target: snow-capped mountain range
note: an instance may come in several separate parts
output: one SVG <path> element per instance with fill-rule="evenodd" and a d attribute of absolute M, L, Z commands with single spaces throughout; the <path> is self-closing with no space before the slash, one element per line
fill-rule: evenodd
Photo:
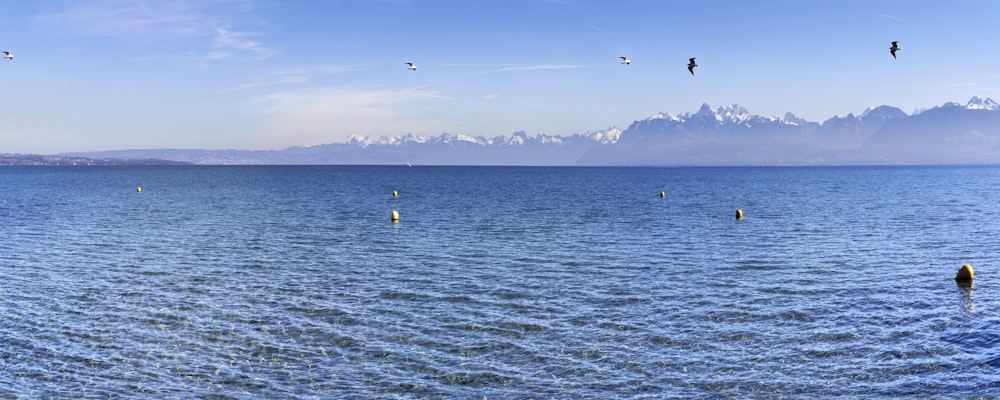
<path fill-rule="evenodd" d="M 953 102 L 909 115 L 897 108 L 885 105 L 868 108 L 858 115 L 834 116 L 822 122 L 810 122 L 787 112 L 783 118 L 754 115 L 739 105 L 730 105 L 713 109 L 705 103 L 696 113 L 671 114 L 662 113 L 634 122 L 623 132 L 620 140 L 613 149 L 594 148 L 582 157 L 579 164 L 614 165 L 796 164 L 1000 163 L 1000 104 L 989 98 L 972 97 L 965 105 Z"/>
<path fill-rule="evenodd" d="M 972 97 L 969 101 L 964 107 L 968 109 L 981 109 L 985 110 L 994 111 L 1000 109 L 1000 104 L 990 98 L 982 99 L 978 97 Z M 950 102 L 945 104 L 945 106 L 962 107 L 959 103 Z"/>
<path fill-rule="evenodd" d="M 442 133 L 436 136 L 410 133 L 398 136 L 353 136 L 345 143 L 299 146 L 273 151 L 223 150 L 133 150 L 64 154 L 73 156 L 142 159 L 150 158 L 206 164 L 367 164 L 498 165 L 643 165 L 840 164 L 999 163 L 1000 159 L 1000 104 L 989 98 L 974 97 L 964 104 L 951 102 L 909 114 L 891 106 L 870 107 L 857 115 L 835 116 L 821 122 L 808 121 L 788 112 L 782 118 L 752 114 L 742 106 L 734 104 L 714 108 L 705 103 L 694 113 L 671 114 L 663 112 L 634 122 L 623 130 L 616 127 L 566 136 L 543 134 L 530 135 L 522 131 L 490 138 L 463 134 Z"/>
<path fill-rule="evenodd" d="M 437 136 L 430 136 L 423 134 L 415 134 L 409 133 L 404 135 L 391 137 L 387 136 L 374 137 L 353 135 L 348 139 L 347 144 L 361 147 L 395 145 L 401 145 L 410 143 L 421 144 L 452 144 L 465 143 L 483 146 L 521 146 L 532 143 L 561 145 L 568 142 L 582 140 L 605 144 L 618 142 L 622 131 L 614 126 L 605 130 L 573 135 L 568 137 L 550 135 L 545 133 L 534 136 L 530 136 L 523 131 L 516 132 L 509 136 L 502 135 L 490 138 L 460 134 L 443 133 Z"/>

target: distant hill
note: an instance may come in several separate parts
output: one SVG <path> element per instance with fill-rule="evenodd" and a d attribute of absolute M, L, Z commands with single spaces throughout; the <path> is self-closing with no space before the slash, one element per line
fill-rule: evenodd
<path fill-rule="evenodd" d="M 157 159 L 124 159 L 102 158 L 97 159 L 78 156 L 54 155 L 18 154 L 0 154 L 0 166 L 112 166 L 135 165 L 180 165 L 191 164 L 185 162 Z"/>
<path fill-rule="evenodd" d="M 982 100 L 974 98 L 965 105 L 950 103 L 924 111 L 908 118 L 899 118 L 888 121 L 875 133 L 866 140 L 864 147 L 869 152 L 886 157 L 904 158 L 917 163 L 993 163 L 1000 162 L 1000 107 L 991 99 Z"/>
<path fill-rule="evenodd" d="M 446 133 L 435 136 L 409 134 L 392 137 L 353 136 L 348 142 L 262 151 L 240 150 L 126 150 L 65 154 L 61 156 L 124 159 L 158 159 L 200 164 L 337 164 L 490 165 L 797 165 L 904 164 L 959 164 L 1000 162 L 1000 105 L 991 99 L 974 97 L 965 104 L 950 103 L 909 115 L 897 108 L 886 105 L 869 108 L 859 115 L 835 116 L 821 122 L 807 121 L 787 112 L 782 118 L 756 115 L 735 104 L 715 108 L 704 103 L 697 112 L 677 114 L 661 113 L 635 122 L 623 131 L 615 127 L 570 136 L 532 135 L 521 132 L 492 138 Z"/>

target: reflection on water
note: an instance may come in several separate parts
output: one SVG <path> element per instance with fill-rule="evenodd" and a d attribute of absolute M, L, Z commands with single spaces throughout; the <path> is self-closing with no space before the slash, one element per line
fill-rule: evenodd
<path fill-rule="evenodd" d="M 974 288 L 974 283 L 971 279 L 966 281 L 957 281 L 957 285 L 961 293 L 964 309 L 969 312 L 974 312 L 974 304 L 973 300 Z"/>

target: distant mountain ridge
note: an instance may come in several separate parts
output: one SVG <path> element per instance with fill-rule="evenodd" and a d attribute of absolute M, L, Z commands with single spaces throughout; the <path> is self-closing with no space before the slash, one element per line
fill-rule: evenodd
<path fill-rule="evenodd" d="M 177 165 L 184 165 L 189 163 L 158 159 L 123 159 L 101 158 L 91 158 L 74 156 L 0 153 L 0 166 L 128 166 Z"/>
<path fill-rule="evenodd" d="M 444 133 L 438 136 L 406 134 L 401 136 L 391 137 L 383 136 L 376 138 L 369 136 L 362 136 L 352 135 L 346 144 L 364 147 L 376 145 L 399 145 L 407 143 L 432 144 L 453 144 L 462 142 L 484 146 L 521 145 L 536 144 L 568 144 L 576 142 L 616 143 L 622 134 L 621 130 L 612 127 L 606 130 L 568 136 L 556 136 L 545 134 L 530 136 L 523 131 L 514 132 L 510 137 L 503 135 L 488 139 L 482 136 L 474 136 L 459 134 Z"/>
<path fill-rule="evenodd" d="M 410 133 L 398 136 L 353 136 L 345 143 L 292 147 L 282 150 L 257 151 L 243 150 L 128 150 L 65 154 L 76 156 L 141 159 L 152 158 L 203 164 L 372 164 L 491 165 L 786 165 L 853 164 L 1000 163 L 1000 104 L 989 98 L 972 97 L 965 105 L 952 102 L 909 115 L 898 108 L 886 105 L 868 108 L 858 115 L 834 116 L 822 122 L 812 122 L 786 112 L 782 118 L 756 115 L 736 104 L 714 108 L 705 103 L 694 113 L 660 113 L 632 123 L 623 131 L 615 127 L 567 136 L 541 134 L 532 136 L 522 131 L 490 138 L 461 134 L 442 133 L 436 136 Z"/>
<path fill-rule="evenodd" d="M 728 165 L 901 164 L 940 163 L 1000 163 L 1000 151 L 996 144 L 1000 139 L 1000 105 L 993 99 L 974 97 L 967 104 L 951 103 L 910 115 L 895 107 L 885 105 L 869 108 L 859 115 L 835 116 L 820 123 L 805 120 L 788 113 L 782 118 L 752 115 L 739 105 L 727 105 L 714 110 L 705 103 L 697 112 L 676 115 L 662 113 L 634 122 L 624 131 L 618 144 L 612 148 L 593 149 L 583 156 L 578 164 L 591 165 Z"/>

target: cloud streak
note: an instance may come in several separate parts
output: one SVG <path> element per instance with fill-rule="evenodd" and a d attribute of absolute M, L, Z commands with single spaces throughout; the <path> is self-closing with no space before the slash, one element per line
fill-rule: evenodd
<path fill-rule="evenodd" d="M 555 64 L 543 64 L 539 65 L 522 65 L 510 66 L 491 70 L 484 72 L 487 73 L 517 72 L 526 71 L 537 71 L 554 70 L 577 69 L 593 67 L 589 65 Z"/>
<path fill-rule="evenodd" d="M 901 21 L 902 19 L 898 17 L 886 14 L 880 13 L 874 13 L 874 15 L 880 17 L 893 20 L 896 21 Z"/>
<path fill-rule="evenodd" d="M 137 0 L 89 0 L 69 3 L 69 7 L 56 12 L 35 17 L 41 22 L 72 30 L 89 35 L 112 38 L 121 41 L 140 44 L 145 48 L 151 45 L 170 48 L 181 46 L 192 49 L 185 55 L 203 60 L 219 60 L 241 55 L 259 58 L 265 57 L 271 52 L 261 41 L 250 39 L 260 34 L 234 28 L 237 16 L 253 9 L 252 3 L 240 0 L 167 1 Z M 162 56 L 151 55 L 137 59 L 157 59 Z"/>
<path fill-rule="evenodd" d="M 246 38 L 259 35 L 243 32 L 236 32 L 221 28 L 216 28 L 216 34 L 212 41 L 214 47 L 223 51 L 241 51 L 262 56 L 266 56 L 268 52 L 261 43 Z"/>
<path fill-rule="evenodd" d="M 107 0 L 93 0 L 91 1 L 75 2 L 68 8 L 58 12 L 37 17 L 41 21 L 70 27 L 87 34 L 133 40 L 163 40 L 171 38 L 181 38 L 201 36 L 219 24 L 198 10 L 194 3 L 178 2 L 158 2 Z"/>
<path fill-rule="evenodd" d="M 425 131 L 436 132 L 446 130 L 450 126 L 448 122 L 405 116 L 402 109 L 403 103 L 447 99 L 436 91 L 421 89 L 392 90 L 348 87 L 327 87 L 278 91 L 253 98 L 252 102 L 262 106 L 265 117 L 265 125 L 257 144 L 268 148 L 291 143 L 328 143 L 332 141 L 346 141 L 352 134 L 363 135 L 381 135 Z"/>
<path fill-rule="evenodd" d="M 312 82 L 322 77 L 330 75 L 336 75 L 350 72 L 363 70 L 363 66 L 359 65 L 322 65 L 320 66 L 308 66 L 277 69 L 261 75 L 248 82 L 235 87 L 224 89 L 223 92 L 230 92 L 265 87 L 289 85 Z"/>

